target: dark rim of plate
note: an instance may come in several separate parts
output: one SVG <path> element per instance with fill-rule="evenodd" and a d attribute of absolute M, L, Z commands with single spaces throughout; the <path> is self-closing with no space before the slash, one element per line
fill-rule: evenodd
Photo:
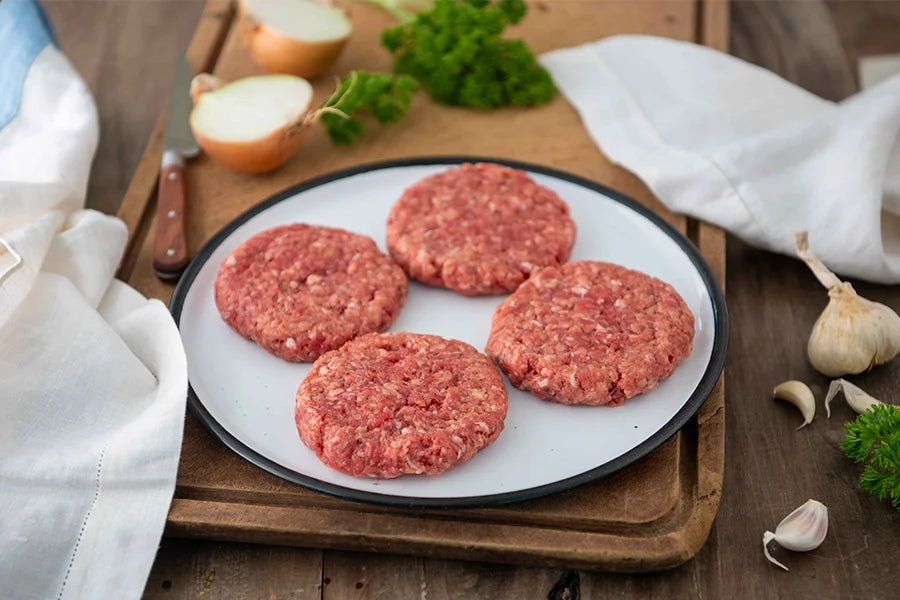
<path fill-rule="evenodd" d="M 685 404 L 666 424 L 638 446 L 612 460 L 580 474 L 539 486 L 510 492 L 477 496 L 426 498 L 393 495 L 357 490 L 322 481 L 287 468 L 251 449 L 214 419 L 190 385 L 188 389 L 188 406 L 194 415 L 229 448 L 251 463 L 283 479 L 317 491 L 347 499 L 393 506 L 424 508 L 454 508 L 496 505 L 533 499 L 573 488 L 611 474 L 635 462 L 660 446 L 687 424 L 713 390 L 723 369 L 729 335 L 729 322 L 724 296 L 709 265 L 694 245 L 682 234 L 651 210 L 623 194 L 584 178 L 552 168 L 524 162 L 486 157 L 462 156 L 437 156 L 387 160 L 365 164 L 333 172 L 304 182 L 283 191 L 249 209 L 225 226 L 204 245 L 182 275 L 172 297 L 170 309 L 176 323 L 180 325 L 180 317 L 187 293 L 196 277 L 215 249 L 240 226 L 253 217 L 282 201 L 314 187 L 362 173 L 388 168 L 485 162 L 495 163 L 564 180 L 597 192 L 627 207 L 645 217 L 676 242 L 692 262 L 703 280 L 712 302 L 715 326 L 712 353 L 703 377 Z"/>

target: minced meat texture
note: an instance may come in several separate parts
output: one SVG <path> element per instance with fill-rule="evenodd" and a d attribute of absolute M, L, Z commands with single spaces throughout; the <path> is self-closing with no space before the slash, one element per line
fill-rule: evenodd
<path fill-rule="evenodd" d="M 495 294 L 511 292 L 536 271 L 546 266 L 558 266 L 567 260 L 575 239 L 575 225 L 569 214 L 568 206 L 551 190 L 537 184 L 523 171 L 496 164 L 481 163 L 463 165 L 426 178 L 406 190 L 392 209 L 387 224 L 387 241 L 389 252 L 411 277 L 429 285 L 444 286 L 465 295 Z"/>
<path fill-rule="evenodd" d="M 297 390 L 295 420 L 301 440 L 327 465 L 349 475 L 382 478 L 391 478 L 407 474 L 437 475 L 470 458 L 497 438 L 502 430 L 507 408 L 507 393 L 499 371 L 489 358 L 463 342 L 430 335 L 403 333 L 387 333 L 362 336 L 319 358 Z"/>
<path fill-rule="evenodd" d="M 310 361 L 361 334 L 386 330 L 393 323 L 406 298 L 408 283 L 403 270 L 378 249 L 372 238 L 337 229 L 303 224 L 292 224 L 263 231 L 244 242 L 223 261 L 215 281 L 215 300 L 223 320 L 238 333 L 285 360 L 297 362 Z"/>
<path fill-rule="evenodd" d="M 629 398 L 652 389 L 673 373 L 679 362 L 691 352 L 694 330 L 694 318 L 683 299 L 669 284 L 640 272 L 610 263 L 580 261 L 539 271 L 496 309 L 486 350 L 508 376 L 512 384 L 542 398 L 565 404 L 619 405 Z"/>

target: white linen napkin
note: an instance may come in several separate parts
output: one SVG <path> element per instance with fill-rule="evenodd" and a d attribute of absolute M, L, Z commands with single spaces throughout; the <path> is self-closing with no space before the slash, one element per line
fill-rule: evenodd
<path fill-rule="evenodd" d="M 575 107 L 595 142 L 609 159 L 639 176 L 667 207 L 724 227 L 752 245 L 794 256 L 794 232 L 809 229 L 812 248 L 829 267 L 844 276 L 900 284 L 900 74 L 839 103 L 824 100 L 765 70 L 725 54 L 694 44 L 647 36 L 620 36 L 581 46 L 549 52 L 539 58 L 562 92 Z"/>
<path fill-rule="evenodd" d="M 13 599 L 140 598 L 155 556 L 174 489 L 183 425 L 187 383 L 186 362 L 177 329 L 163 303 L 148 299 L 113 277 L 128 237 L 121 221 L 83 208 L 90 165 L 98 137 L 97 113 L 90 93 L 63 55 L 49 41 L 51 36 L 36 5 L 22 0 L 0 2 L 0 316 L 0 597 Z"/>

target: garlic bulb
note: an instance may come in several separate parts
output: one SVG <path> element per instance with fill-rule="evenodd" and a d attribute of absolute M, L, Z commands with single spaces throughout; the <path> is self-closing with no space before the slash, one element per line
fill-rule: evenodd
<path fill-rule="evenodd" d="M 881 402 L 868 394 L 857 386 L 842 379 L 832 380 L 825 398 L 825 407 L 827 416 L 830 418 L 830 404 L 832 399 L 836 396 L 838 392 L 842 392 L 849 406 L 856 412 L 860 414 L 864 413 L 875 404 L 879 404 Z"/>
<path fill-rule="evenodd" d="M 773 398 L 778 399 L 785 400 L 796 406 L 801 412 L 804 418 L 803 423 L 796 430 L 800 429 L 811 423 L 814 418 L 816 409 L 814 396 L 811 390 L 805 383 L 795 380 L 791 380 L 782 383 L 775 387 L 773 391 Z"/>
<path fill-rule="evenodd" d="M 776 528 L 776 532 L 764 531 L 763 544 L 764 553 L 767 559 L 785 570 L 790 569 L 772 557 L 768 549 L 768 544 L 773 540 L 783 547 L 793 551 L 804 552 L 813 550 L 819 547 L 826 537 L 828 526 L 828 514 L 827 507 L 818 501 L 810 499 L 783 519 Z"/>
<path fill-rule="evenodd" d="M 798 256 L 807 264 L 817 278 L 828 290 L 830 301 L 813 326 L 807 349 L 810 362 L 817 371 L 829 377 L 860 373 L 874 366 L 888 362 L 900 353 L 900 316 L 888 306 L 859 297 L 850 283 L 840 281 L 809 249 L 808 235 L 805 231 L 796 234 L 795 239 Z"/>

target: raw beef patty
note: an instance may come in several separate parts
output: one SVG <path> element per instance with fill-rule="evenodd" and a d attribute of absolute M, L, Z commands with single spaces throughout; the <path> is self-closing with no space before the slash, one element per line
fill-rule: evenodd
<path fill-rule="evenodd" d="M 575 238 L 575 227 L 567 206 L 555 192 L 537 184 L 524 172 L 500 165 L 483 163 L 463 165 L 426 178 L 406 190 L 392 209 L 387 222 L 387 242 L 390 253 L 411 277 L 430 285 L 444 286 L 465 295 L 496 294 L 513 291 L 533 273 L 543 267 L 559 265 L 567 260 Z"/>
<path fill-rule="evenodd" d="M 507 393 L 500 374 L 489 358 L 463 342 L 430 335 L 406 333 L 387 333 L 362 336 L 319 358 L 299 387 L 296 399 L 295 420 L 301 439 L 327 465 L 350 475 L 383 478 L 391 478 L 406 474 L 437 475 L 470 458 L 497 438 L 502 430 L 507 408 Z"/>
<path fill-rule="evenodd" d="M 539 271 L 496 309 L 486 350 L 508 376 L 512 384 L 542 398 L 565 404 L 619 405 L 626 399 L 654 388 L 673 373 L 680 360 L 691 353 L 695 320 L 683 299 L 669 284 L 640 272 L 604 262 L 579 261 Z"/>
<path fill-rule="evenodd" d="M 222 262 L 215 284 L 215 300 L 223 320 L 240 334 L 285 360 L 299 362 L 310 361 L 362 334 L 385 330 L 392 324 L 406 298 L 408 283 L 402 269 L 378 249 L 372 238 L 337 229 L 301 224 L 292 224 L 263 231 L 244 242 Z"/>

